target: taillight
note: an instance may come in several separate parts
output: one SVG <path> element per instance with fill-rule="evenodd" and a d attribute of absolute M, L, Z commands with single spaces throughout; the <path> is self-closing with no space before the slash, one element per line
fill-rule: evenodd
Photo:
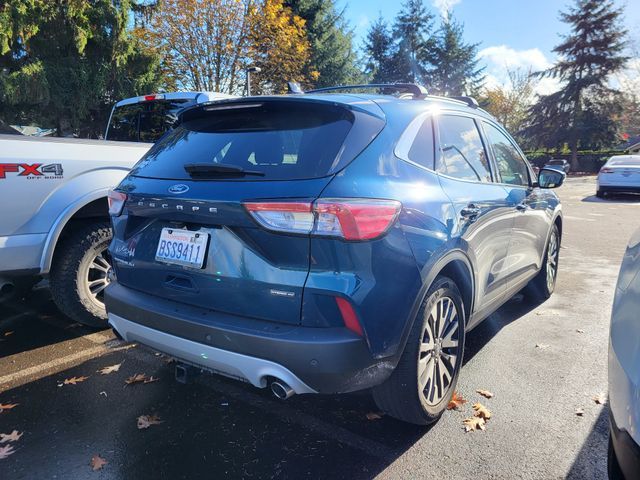
<path fill-rule="evenodd" d="M 601 167 L 600 173 L 613 173 L 615 169 L 607 167 L 603 167 L 602 169 Z"/>
<path fill-rule="evenodd" d="M 245 202 L 245 207 L 262 226 L 270 230 L 293 233 L 340 237 L 346 240 L 368 240 L 377 238 L 384 234 L 396 220 L 401 208 L 400 202 L 393 200 L 361 199 L 322 199 L 315 202 Z"/>
<path fill-rule="evenodd" d="M 160 100 L 165 98 L 165 95 L 163 94 L 153 94 L 149 95 L 143 95 L 145 96 L 141 97 L 141 101 L 149 101 Z"/>
<path fill-rule="evenodd" d="M 114 190 L 110 190 L 108 194 L 108 200 L 109 214 L 112 216 L 119 216 L 122 211 L 127 198 L 127 194 Z"/>

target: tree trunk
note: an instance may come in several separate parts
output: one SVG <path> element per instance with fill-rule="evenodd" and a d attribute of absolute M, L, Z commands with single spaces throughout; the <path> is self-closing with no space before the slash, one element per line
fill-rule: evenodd
<path fill-rule="evenodd" d="M 572 172 L 576 172 L 580 171 L 580 166 L 578 160 L 578 147 L 577 142 L 571 145 L 571 170 Z"/>

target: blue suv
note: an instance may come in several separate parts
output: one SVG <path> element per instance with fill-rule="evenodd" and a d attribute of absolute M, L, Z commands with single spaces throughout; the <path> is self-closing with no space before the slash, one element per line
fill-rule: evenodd
<path fill-rule="evenodd" d="M 465 334 L 524 287 L 537 300 L 547 299 L 554 291 L 562 226 L 561 203 L 550 189 L 562 185 L 565 173 L 543 169 L 537 179 L 520 149 L 504 129 L 472 99 L 430 97 L 416 84 L 375 85 L 380 94 L 363 94 L 343 86 L 295 95 L 252 97 L 211 102 L 183 110 L 177 127 L 159 140 L 109 196 L 114 235 L 110 248 L 114 271 L 104 296 L 110 325 L 122 337 L 167 353 L 189 365 L 265 387 L 281 398 L 304 393 L 341 393 L 371 388 L 377 405 L 391 416 L 417 424 L 430 424 L 442 414 L 453 392 L 462 363 Z"/>

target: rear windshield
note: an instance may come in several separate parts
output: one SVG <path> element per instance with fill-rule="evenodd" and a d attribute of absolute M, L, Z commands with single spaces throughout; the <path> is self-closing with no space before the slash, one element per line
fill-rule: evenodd
<path fill-rule="evenodd" d="M 625 158 L 617 159 L 613 159 L 609 160 L 608 165 L 611 166 L 622 166 L 626 165 L 633 166 L 640 166 L 640 157 L 627 157 Z"/>
<path fill-rule="evenodd" d="M 233 167 L 261 175 L 242 176 L 239 180 L 284 180 L 322 177 L 335 171 L 356 154 L 369 143 L 382 127 L 383 123 L 369 123 L 349 147 L 345 147 L 345 142 L 355 123 L 356 116 L 352 110 L 329 103 L 289 101 L 274 101 L 270 102 L 226 104 L 202 108 L 195 112 L 189 112 L 188 118 L 153 147 L 132 171 L 133 175 L 145 177 L 169 179 L 191 179 L 185 168 L 186 164 L 215 164 Z M 227 179 L 222 175 L 213 175 L 213 179 Z"/>
<path fill-rule="evenodd" d="M 166 132 L 172 128 L 178 118 L 177 114 L 181 109 L 194 104 L 194 100 L 181 99 L 179 100 L 156 100 L 119 106 L 114 109 L 109 126 L 106 139 L 110 140 L 154 143 Z"/>

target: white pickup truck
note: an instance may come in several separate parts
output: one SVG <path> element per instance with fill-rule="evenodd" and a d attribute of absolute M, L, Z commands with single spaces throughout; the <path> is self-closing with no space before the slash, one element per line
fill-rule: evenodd
<path fill-rule="evenodd" d="M 88 140 L 61 138 L 37 138 L 18 135 L 0 135 L 0 299 L 32 285 L 41 277 L 48 277 L 53 298 L 60 310 L 75 321 L 98 327 L 107 325 L 102 293 L 110 279 L 110 262 L 106 250 L 111 239 L 110 220 L 108 214 L 108 190 L 119 183 L 133 166 L 151 146 L 154 141 L 173 125 L 177 111 L 187 106 L 228 96 L 206 92 L 179 92 L 138 97 L 121 101 L 114 107 L 106 134 L 109 139 L 125 141 Z"/>
<path fill-rule="evenodd" d="M 38 138 L 15 135 L 0 135 L 0 292 L 7 296 L 12 291 L 29 285 L 41 276 L 48 276 L 53 297 L 60 310 L 74 320 L 94 326 L 101 326 L 105 317 L 102 299 L 102 291 L 109 281 L 110 264 L 104 253 L 111 239 L 107 200 L 108 189 L 119 183 L 131 168 L 151 146 L 151 144 L 55 138 Z"/>

